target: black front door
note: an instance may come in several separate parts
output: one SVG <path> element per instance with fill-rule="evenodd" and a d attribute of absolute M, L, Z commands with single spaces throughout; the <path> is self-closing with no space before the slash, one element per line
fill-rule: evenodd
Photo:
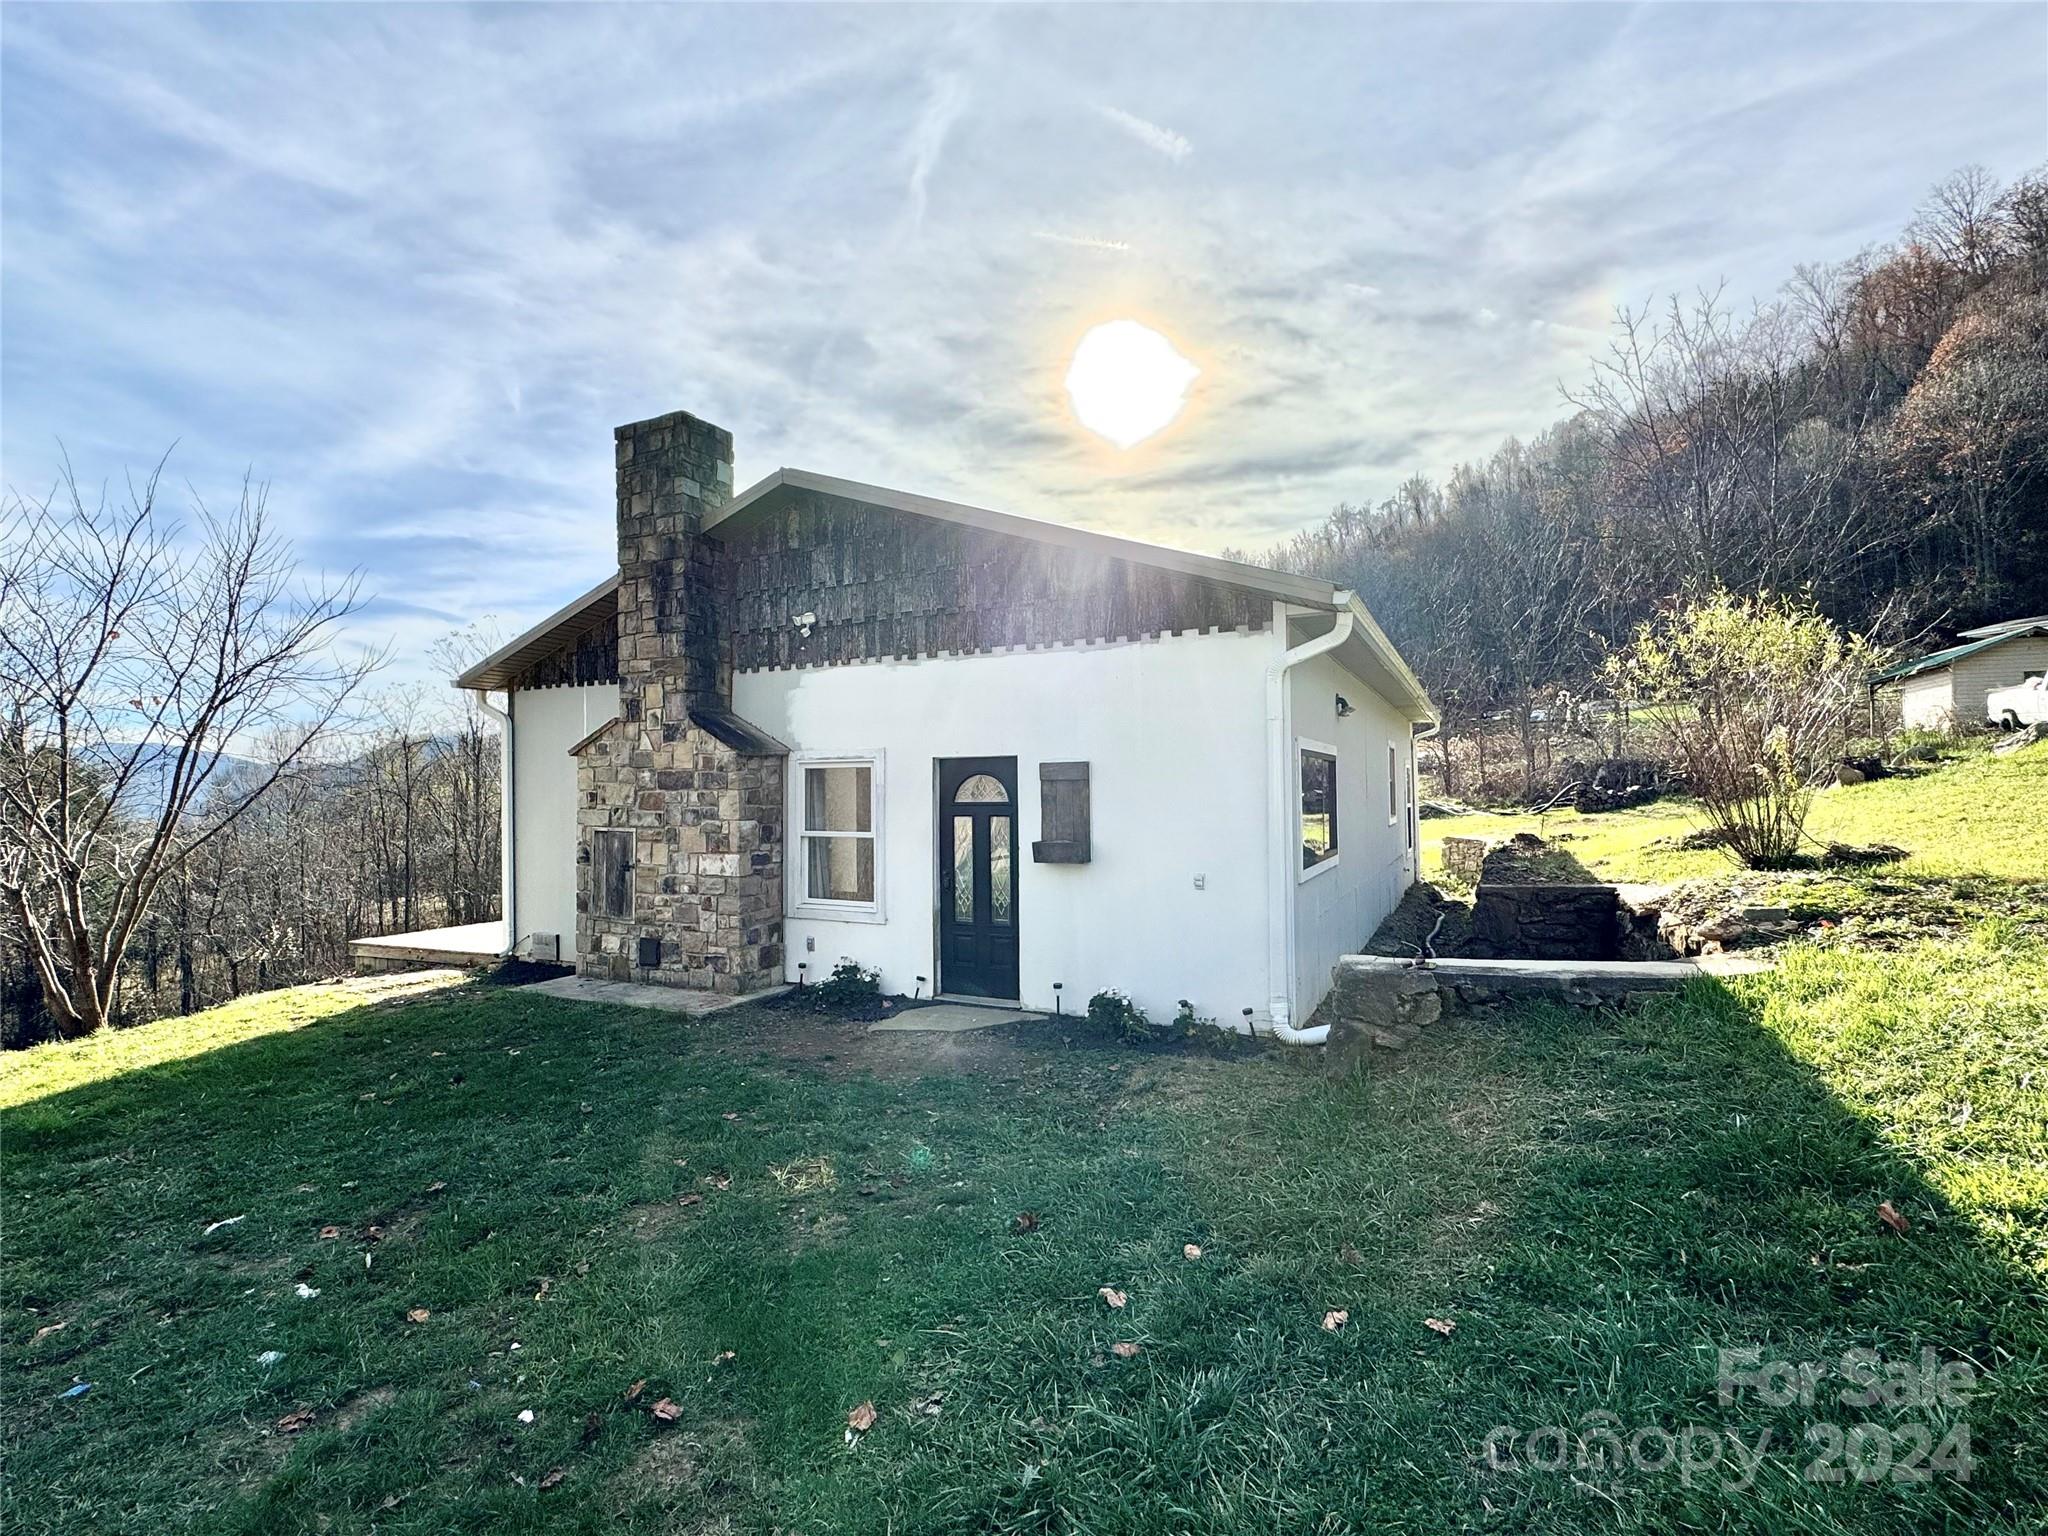
<path fill-rule="evenodd" d="M 939 762 L 938 811 L 939 990 L 953 994 L 1015 1000 L 1019 997 L 1017 877 L 1016 762 L 1015 757 L 945 759 Z"/>

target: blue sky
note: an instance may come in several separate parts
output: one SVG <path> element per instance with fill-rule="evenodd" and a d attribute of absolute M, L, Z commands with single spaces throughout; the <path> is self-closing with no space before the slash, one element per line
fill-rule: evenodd
<path fill-rule="evenodd" d="M 0 464 L 15 491 L 47 488 L 61 441 L 85 477 L 115 479 L 176 443 L 174 476 L 223 501 L 251 467 L 307 562 L 363 570 L 375 596 L 356 638 L 393 642 L 406 676 L 435 636 L 489 613 L 510 633 L 598 579 L 612 566 L 611 427 L 681 407 L 735 432 L 740 485 L 787 464 L 1200 549 L 1257 544 L 1551 422 L 1618 304 L 1725 280 L 1733 298 L 1769 297 L 1797 262 L 1842 258 L 1895 234 L 1931 182 L 1971 161 L 2007 180 L 2048 157 L 2048 7 L 2012 5 L 1019 9 L 290 6 L 175 8 L 10 5 L 0 35 Z M 1125 453 L 1075 423 L 1061 386 L 1069 351 L 1089 324 L 1129 315 L 1159 328 L 1204 370 L 1176 427 Z"/>

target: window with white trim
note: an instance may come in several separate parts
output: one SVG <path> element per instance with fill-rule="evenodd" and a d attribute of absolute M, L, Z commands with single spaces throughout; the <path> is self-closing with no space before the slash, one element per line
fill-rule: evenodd
<path fill-rule="evenodd" d="M 877 755 L 801 756 L 796 763 L 796 822 L 798 865 L 792 884 L 793 906 L 823 915 L 871 916 L 880 910 L 879 860 L 881 765 Z"/>
<path fill-rule="evenodd" d="M 1416 847 L 1419 811 L 1414 752 L 1411 744 L 1407 778 L 1408 796 L 1408 815 L 1406 819 L 1407 847 L 1412 855 Z"/>
<path fill-rule="evenodd" d="M 1335 862 L 1338 853 L 1337 786 L 1337 757 L 1334 747 L 1303 741 L 1298 746 L 1300 794 L 1299 833 L 1302 875 Z"/>
<path fill-rule="evenodd" d="M 1387 820 L 1389 827 L 1394 824 L 1398 816 L 1398 791 L 1397 784 L 1398 772 L 1397 747 L 1390 741 L 1387 748 L 1388 773 L 1387 788 Z"/>

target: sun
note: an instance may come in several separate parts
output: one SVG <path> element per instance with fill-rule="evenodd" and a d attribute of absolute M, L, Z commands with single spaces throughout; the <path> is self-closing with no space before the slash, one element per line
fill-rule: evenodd
<path fill-rule="evenodd" d="M 1077 344 L 1065 382 L 1077 416 L 1087 428 L 1121 448 L 1129 448 L 1163 430 L 1178 417 L 1200 369 L 1181 354 L 1166 336 L 1134 320 L 1121 319 L 1092 327 Z"/>

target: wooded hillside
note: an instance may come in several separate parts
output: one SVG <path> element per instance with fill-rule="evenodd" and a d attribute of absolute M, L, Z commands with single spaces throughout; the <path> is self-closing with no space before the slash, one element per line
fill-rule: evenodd
<path fill-rule="evenodd" d="M 1441 484 L 1418 474 L 1378 506 L 1346 504 L 1278 548 L 1240 557 L 1323 576 L 1360 592 L 1456 726 L 1507 713 L 1527 743 L 1531 713 L 1549 714 L 1559 692 L 1596 692 L 1602 658 L 1676 594 L 1711 590 L 1805 592 L 1837 623 L 1888 645 L 1914 646 L 1970 625 L 2048 611 L 2048 171 L 2003 188 L 1974 168 L 1936 186 L 1895 243 L 1834 263 L 1799 267 L 1774 301 L 1739 313 L 1715 289 L 1616 319 L 1610 348 L 1564 396 L 1566 415 L 1533 442 L 1507 441 L 1486 461 L 1458 465 Z"/>

